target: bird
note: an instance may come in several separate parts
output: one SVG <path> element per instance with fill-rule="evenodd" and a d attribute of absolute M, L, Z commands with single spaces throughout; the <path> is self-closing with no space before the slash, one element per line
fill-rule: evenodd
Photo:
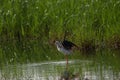
<path fill-rule="evenodd" d="M 73 47 L 75 47 L 79 48 L 77 45 L 70 41 L 63 39 L 65 40 L 61 41 L 56 40 L 55 42 L 56 48 L 57 46 L 58 51 L 62 52 L 66 57 L 66 65 L 68 65 L 68 55 L 72 53 L 73 51 Z"/>

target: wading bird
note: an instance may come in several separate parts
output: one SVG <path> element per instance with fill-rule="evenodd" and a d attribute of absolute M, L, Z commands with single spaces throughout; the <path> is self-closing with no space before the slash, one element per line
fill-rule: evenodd
<path fill-rule="evenodd" d="M 77 47 L 78 48 L 75 44 L 69 41 L 65 40 L 61 41 L 55 41 L 55 45 L 57 46 L 58 51 L 62 52 L 66 57 L 66 65 L 68 65 L 68 55 L 72 53 L 73 51 L 73 47 Z"/>

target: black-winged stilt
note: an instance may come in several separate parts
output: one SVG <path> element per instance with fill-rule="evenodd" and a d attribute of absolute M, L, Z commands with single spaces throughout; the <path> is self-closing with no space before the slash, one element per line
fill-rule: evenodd
<path fill-rule="evenodd" d="M 72 53 L 73 51 L 73 47 L 77 47 L 78 48 L 75 44 L 69 41 L 65 40 L 61 41 L 55 41 L 55 45 L 57 46 L 58 51 L 62 52 L 66 57 L 66 65 L 68 65 L 68 55 Z"/>

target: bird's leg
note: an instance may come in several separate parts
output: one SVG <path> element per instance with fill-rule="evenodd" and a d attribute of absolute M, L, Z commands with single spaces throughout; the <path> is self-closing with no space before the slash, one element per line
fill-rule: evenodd
<path fill-rule="evenodd" d="M 68 66 L 68 56 L 66 54 L 67 64 Z"/>
<path fill-rule="evenodd" d="M 68 69 L 68 56 L 66 54 L 66 69 Z"/>

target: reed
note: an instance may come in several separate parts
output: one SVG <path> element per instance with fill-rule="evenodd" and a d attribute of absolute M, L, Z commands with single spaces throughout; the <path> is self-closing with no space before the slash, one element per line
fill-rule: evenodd
<path fill-rule="evenodd" d="M 101 1 L 91 1 L 71 0 L 61 0 L 63 1 L 55 0 L 54 1 L 48 0 L 39 0 L 35 1 L 31 0 L 24 0 L 26 1 L 21 0 L 17 1 L 18 0 L 13 0 L 9 1 L 3 0 L 4 1 L 0 3 L 1 4 L 0 7 L 0 32 L 1 37 L 12 38 L 16 38 L 16 37 L 20 38 L 27 37 L 43 37 L 41 38 L 52 37 L 56 34 L 57 37 L 59 37 L 67 30 L 73 34 L 73 32 L 76 36 L 75 40 L 77 41 L 80 38 L 84 39 L 89 38 L 95 38 L 96 40 L 100 38 L 102 36 L 106 38 L 110 36 L 115 33 L 117 33 L 119 34 L 120 27 L 119 26 L 120 16 L 119 18 L 120 13 L 119 11 L 120 5 L 119 7 L 120 1 L 105 1 L 107 2 Z"/>

